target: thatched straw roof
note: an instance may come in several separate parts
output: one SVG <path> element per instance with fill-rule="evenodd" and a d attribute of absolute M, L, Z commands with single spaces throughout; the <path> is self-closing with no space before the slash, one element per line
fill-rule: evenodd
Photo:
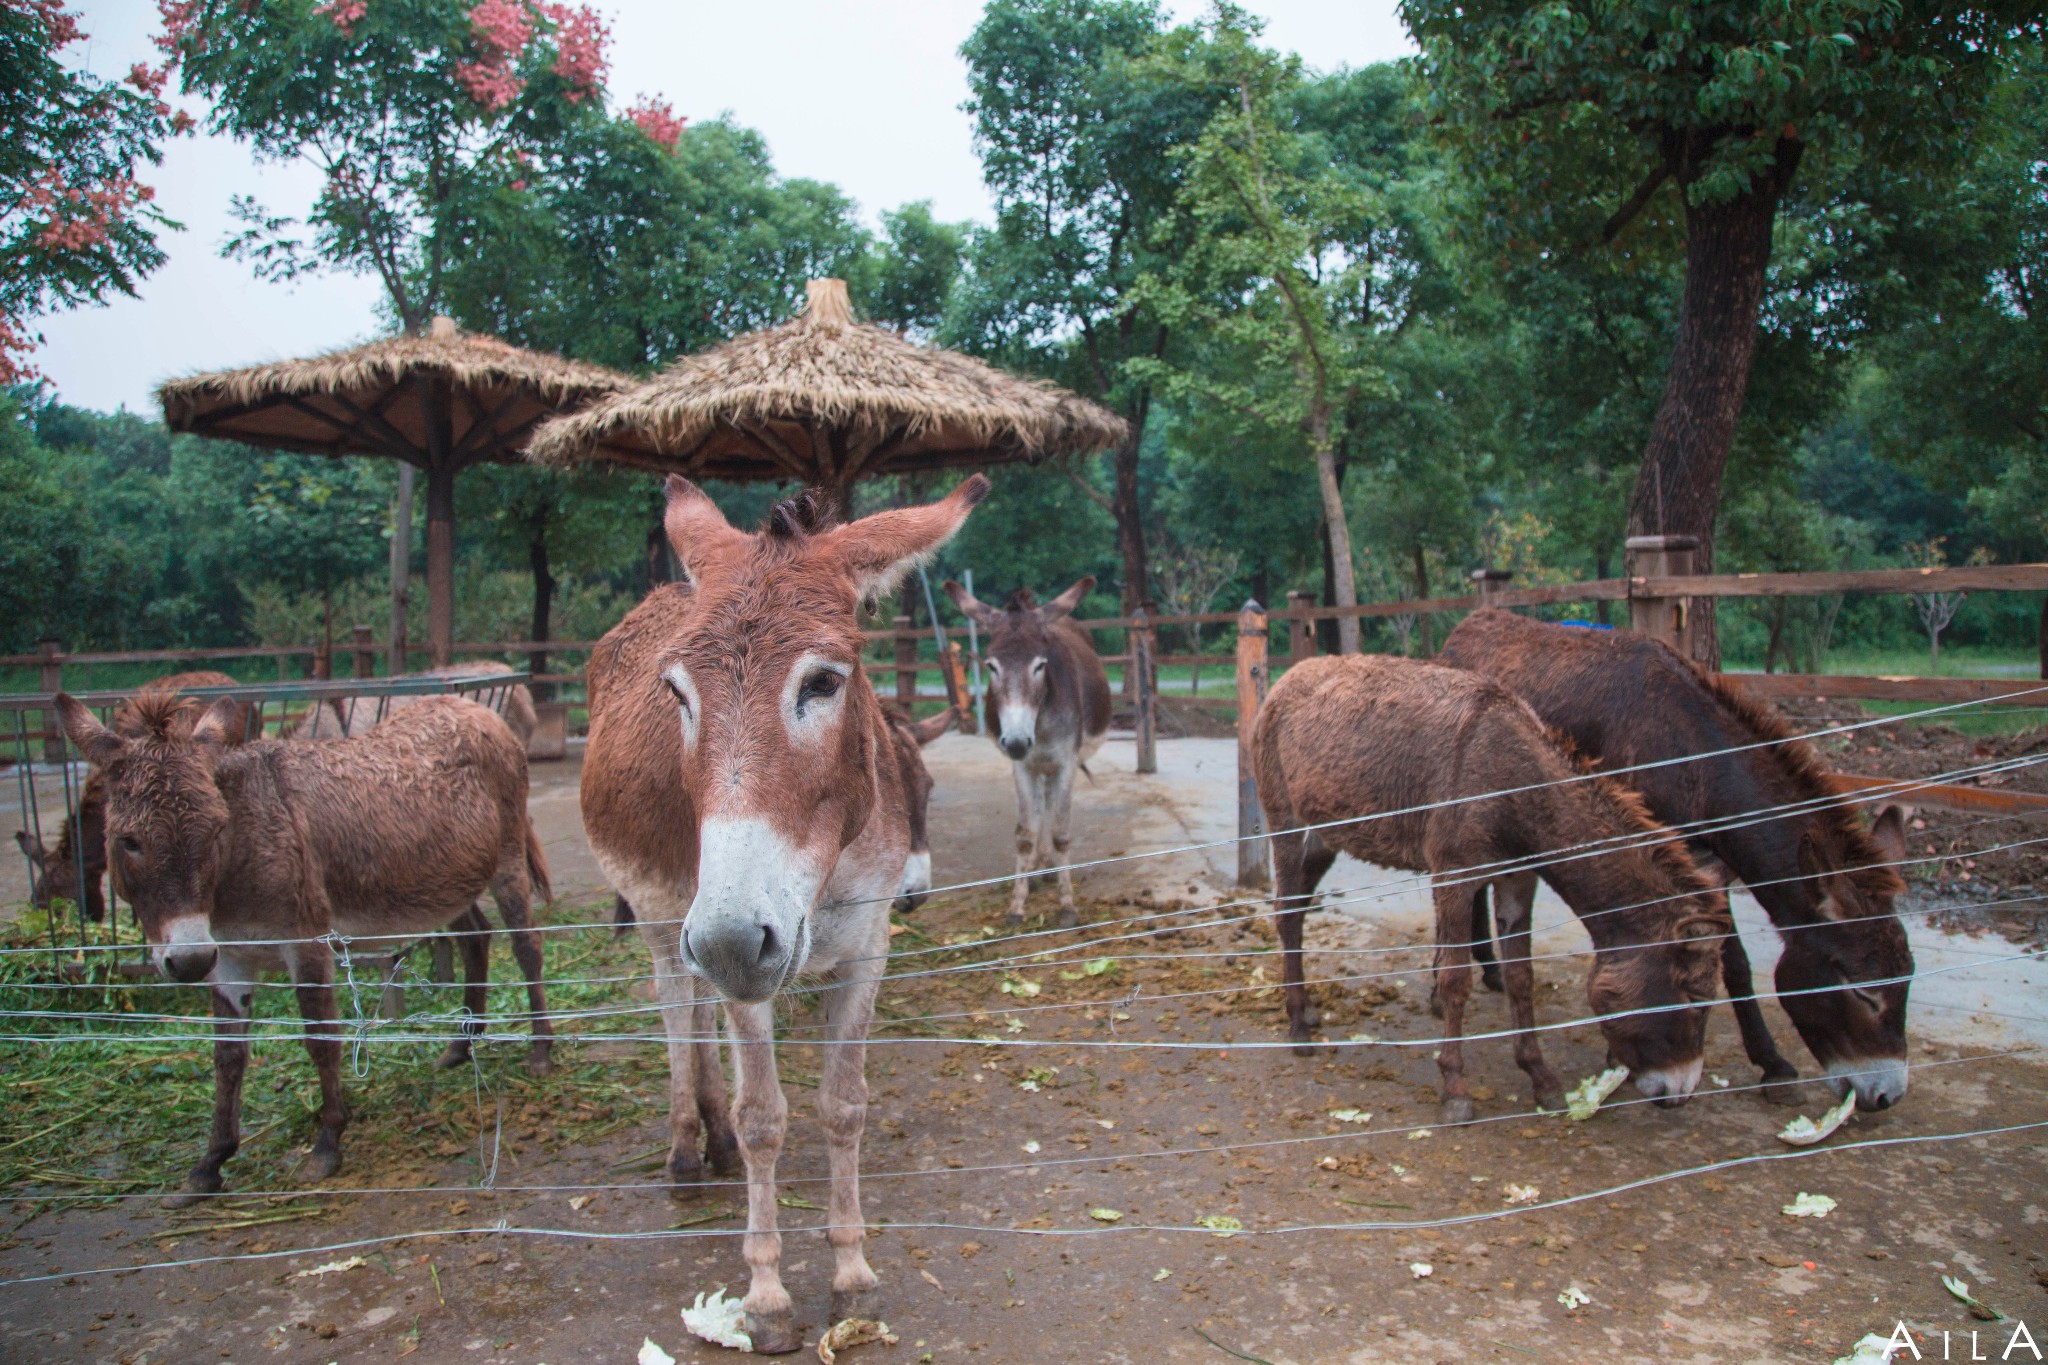
<path fill-rule="evenodd" d="M 884 329 L 854 321 L 842 280 L 811 280 L 807 309 L 797 318 L 681 360 L 651 380 L 544 425 L 529 448 L 529 459 L 561 466 L 597 460 L 707 478 L 794 480 L 843 488 L 857 478 L 886 473 L 1084 453 L 1113 446 L 1125 437 L 1127 426 L 1116 414 L 1052 385 L 1014 377 L 970 357 L 912 343 Z"/>
<path fill-rule="evenodd" d="M 157 391 L 167 424 L 174 430 L 241 441 L 258 446 L 332 455 L 384 455 L 424 464 L 431 458 L 430 434 L 445 429 L 452 463 L 515 459 L 536 426 L 550 415 L 629 387 L 629 378 L 604 368 L 522 349 L 491 336 L 461 332 L 446 318 L 436 318 L 431 334 L 400 336 L 319 356 L 171 380 Z"/>

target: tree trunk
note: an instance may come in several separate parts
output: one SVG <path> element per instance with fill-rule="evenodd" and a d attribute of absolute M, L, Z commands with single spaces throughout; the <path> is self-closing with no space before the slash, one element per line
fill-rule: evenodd
<path fill-rule="evenodd" d="M 444 459 L 429 468 L 427 495 L 427 558 L 429 642 L 430 666 L 441 667 L 452 662 L 453 625 L 454 527 L 454 471 Z"/>
<path fill-rule="evenodd" d="M 1315 456 L 1318 481 L 1323 507 L 1337 607 L 1356 607 L 1357 599 L 1351 544 L 1333 443 L 1330 438 L 1327 412 L 1318 404 L 1310 413 L 1310 437 Z M 1350 655 L 1360 653 L 1360 622 L 1356 615 L 1349 615 L 1338 618 L 1339 653 Z"/>
<path fill-rule="evenodd" d="M 1596 579 L 1605 580 L 1609 577 L 1611 560 L 1607 550 L 1603 549 L 1596 552 Z M 1610 624 L 1609 600 L 1602 598 L 1595 603 L 1595 614 L 1596 622 L 1603 626 Z"/>
<path fill-rule="evenodd" d="M 1745 195 L 1709 205 L 1686 204 L 1687 267 L 1675 345 L 1665 387 L 1630 501 L 1629 535 L 1690 535 L 1698 537 L 1697 572 L 1712 572 L 1713 534 L 1725 465 L 1745 400 L 1776 211 L 1798 165 L 1803 145 L 1792 139 L 1779 139 L 1772 164 Z M 1712 610 L 1689 614 L 1693 657 L 1711 669 L 1719 666 L 1718 639 Z"/>
<path fill-rule="evenodd" d="M 1426 599 L 1430 596 L 1426 560 L 1426 551 L 1418 540 L 1412 546 L 1412 562 L 1415 592 L 1417 599 Z M 1417 617 L 1420 630 L 1421 647 L 1418 657 L 1428 659 L 1434 656 L 1433 617 L 1429 612 L 1418 612 Z"/>
<path fill-rule="evenodd" d="M 551 639 L 551 608 L 557 582 L 552 574 L 544 521 L 537 517 L 533 523 L 529 551 L 534 593 L 531 625 L 529 638 L 537 643 Z M 536 696 L 546 699 L 538 679 L 547 672 L 549 653 L 545 650 L 534 650 L 529 656 L 529 670 L 536 681 L 532 684 Z"/>
<path fill-rule="evenodd" d="M 1132 422 L 1130 436 L 1114 451 L 1114 482 L 1112 508 L 1123 573 L 1122 609 L 1127 614 L 1152 604 L 1148 554 L 1144 536 L 1143 513 L 1139 491 L 1139 457 L 1143 434 L 1143 418 L 1142 414 Z"/>

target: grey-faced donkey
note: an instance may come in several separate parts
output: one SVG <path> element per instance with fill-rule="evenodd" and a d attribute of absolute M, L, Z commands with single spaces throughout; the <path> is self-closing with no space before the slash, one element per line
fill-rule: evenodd
<path fill-rule="evenodd" d="M 957 583 L 947 579 L 943 588 L 961 610 L 990 633 L 984 654 L 990 673 L 989 691 L 997 712 L 996 743 L 1012 761 L 1018 801 L 1017 862 L 1008 918 L 1012 926 L 1022 923 L 1029 881 L 1025 874 L 1058 862 L 1059 924 L 1064 927 L 1078 922 L 1070 873 L 1064 866 L 1070 842 L 1070 811 L 1075 774 L 1100 747 L 1111 721 L 1111 695 L 1105 670 L 1088 634 L 1070 616 L 1095 580 L 1087 576 L 1040 607 L 1028 589 L 1016 590 L 1001 611 L 985 605 Z"/>

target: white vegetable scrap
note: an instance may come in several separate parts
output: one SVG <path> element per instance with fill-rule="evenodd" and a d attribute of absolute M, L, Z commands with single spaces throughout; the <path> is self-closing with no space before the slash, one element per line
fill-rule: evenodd
<path fill-rule="evenodd" d="M 1589 1295 L 1576 1285 L 1571 1285 L 1557 1295 L 1557 1301 L 1569 1311 L 1574 1311 L 1581 1307 L 1589 1305 L 1592 1301 Z"/>
<path fill-rule="evenodd" d="M 1036 1154 L 1042 1150 L 1040 1141 L 1034 1140 L 1028 1140 L 1021 1145 L 1021 1150 L 1027 1154 Z"/>
<path fill-rule="evenodd" d="M 723 1285 L 708 1294 L 697 1293 L 693 1306 L 681 1310 L 681 1318 L 686 1329 L 699 1338 L 717 1345 L 748 1352 L 752 1351 L 751 1339 L 743 1329 L 744 1313 L 741 1299 L 725 1297 Z"/>
<path fill-rule="evenodd" d="M 296 1272 L 292 1278 L 303 1278 L 347 1271 L 365 1265 L 367 1261 L 359 1255 L 345 1259 L 321 1264 L 314 1267 Z"/>
<path fill-rule="evenodd" d="M 2006 1315 L 1982 1302 L 1970 1293 L 1967 1283 L 1953 1276 L 1941 1275 L 1941 1282 L 1951 1295 L 1967 1306 L 1974 1317 L 1987 1321 L 2006 1321 Z"/>
<path fill-rule="evenodd" d="M 871 1343 L 894 1345 L 900 1341 L 884 1321 L 859 1318 L 847 1318 L 835 1323 L 818 1342 L 817 1357 L 823 1365 L 836 1365 L 836 1352 Z"/>
<path fill-rule="evenodd" d="M 1569 1118 L 1574 1122 L 1589 1120 L 1630 1075 L 1628 1067 L 1612 1067 L 1594 1076 L 1585 1078 L 1567 1094 L 1567 1109 Z"/>
<path fill-rule="evenodd" d="M 1819 1143 L 1843 1125 L 1855 1110 L 1856 1098 L 1853 1092 L 1843 1098 L 1839 1104 L 1825 1112 L 1817 1121 L 1802 1115 L 1796 1117 L 1778 1133 L 1780 1140 L 1794 1146 L 1809 1146 Z"/>
<path fill-rule="evenodd" d="M 1216 1236 L 1226 1238 L 1233 1236 L 1242 1231 L 1244 1227 L 1240 1219 L 1226 1215 L 1205 1215 L 1195 1219 L 1196 1225 L 1212 1231 Z"/>
<path fill-rule="evenodd" d="M 1526 1185 L 1511 1183 L 1505 1187 L 1504 1203 L 1515 1205 L 1533 1203 L 1540 1197 L 1540 1188 L 1534 1185 Z"/>
<path fill-rule="evenodd" d="M 676 1358 L 648 1338 L 643 1337 L 643 1342 L 636 1359 L 636 1365 L 676 1365 Z"/>
<path fill-rule="evenodd" d="M 1107 1207 L 1097 1207 L 1089 1209 L 1089 1215 L 1093 1220 L 1104 1223 L 1114 1223 L 1120 1221 L 1124 1216 L 1122 1211 Z"/>
<path fill-rule="evenodd" d="M 1165 1268 L 1159 1268 L 1152 1277 L 1154 1282 L 1162 1282 L 1172 1277 L 1172 1270 Z"/>
<path fill-rule="evenodd" d="M 1433 1265 L 1425 1262 L 1412 1262 L 1409 1267 L 1414 1278 L 1421 1279 L 1430 1277 L 1433 1273 Z"/>
<path fill-rule="evenodd" d="M 1792 1203 L 1782 1206 L 1782 1211 L 1786 1216 L 1823 1218 L 1837 1206 L 1837 1201 L 1828 1195 L 1800 1192 Z"/>
<path fill-rule="evenodd" d="M 1353 1108 L 1346 1108 L 1330 1111 L 1328 1117 L 1333 1120 L 1350 1123 L 1362 1124 L 1370 1121 L 1373 1113 Z"/>
<path fill-rule="evenodd" d="M 1834 1365 L 1889 1365 L 1895 1355 L 1907 1349 L 1905 1345 L 1897 1344 L 1894 1339 L 1871 1333 L 1856 1342 L 1850 1354 L 1836 1358 Z"/>

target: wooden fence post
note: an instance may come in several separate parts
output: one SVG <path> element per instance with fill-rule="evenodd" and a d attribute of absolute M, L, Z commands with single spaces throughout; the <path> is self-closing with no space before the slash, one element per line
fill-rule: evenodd
<path fill-rule="evenodd" d="M 1625 550 L 1630 588 L 1631 629 L 1654 636 L 1688 658 L 1692 657 L 1690 621 L 1691 599 L 1682 597 L 1654 597 L 1637 594 L 1636 584 L 1643 579 L 1690 576 L 1694 570 L 1699 538 L 1688 535 L 1651 535 L 1626 538 Z"/>
<path fill-rule="evenodd" d="M 895 695 L 898 703 L 908 711 L 916 699 L 917 673 L 903 671 L 906 666 L 914 666 L 917 661 L 917 640 L 911 633 L 911 618 L 907 615 L 897 615 L 891 619 L 895 633 L 894 646 L 894 658 L 897 666 Z"/>
<path fill-rule="evenodd" d="M 1270 883 L 1269 861 L 1264 817 L 1251 767 L 1251 738 L 1258 711 L 1265 697 L 1268 678 L 1268 616 L 1257 600 L 1248 600 L 1240 612 L 1236 662 L 1238 753 L 1238 887 L 1261 887 Z"/>
<path fill-rule="evenodd" d="M 1156 702 L 1155 633 L 1141 607 L 1134 615 L 1135 624 L 1129 632 L 1131 666 L 1135 671 L 1134 725 L 1136 745 L 1136 771 L 1144 774 L 1157 773 L 1155 706 Z"/>
<path fill-rule="evenodd" d="M 957 726 L 962 733 L 972 733 L 974 726 L 971 711 L 974 703 L 968 692 L 961 646 L 957 640 L 949 640 L 941 661 L 950 704 L 958 709 Z"/>
<path fill-rule="evenodd" d="M 62 677 L 62 644 L 54 638 L 46 638 L 38 641 L 38 654 L 40 658 L 40 690 L 52 694 L 63 690 Z M 66 753 L 65 740 L 60 721 L 55 710 L 42 713 L 41 722 L 44 728 L 44 762 L 55 764 L 64 762 Z"/>
<path fill-rule="evenodd" d="M 1470 576 L 1482 607 L 1494 605 L 1493 599 L 1508 590 L 1513 578 L 1513 571 L 1488 568 L 1472 571 Z"/>
<path fill-rule="evenodd" d="M 1317 652 L 1316 623 L 1311 617 L 1302 616 L 1290 621 L 1290 665 L 1314 656 Z M 1305 591 L 1295 590 L 1287 593 L 1289 613 L 1307 613 L 1316 605 L 1313 595 Z"/>
<path fill-rule="evenodd" d="M 353 676 L 358 679 L 374 677 L 376 650 L 373 627 L 359 623 L 352 628 L 353 646 Z"/>

